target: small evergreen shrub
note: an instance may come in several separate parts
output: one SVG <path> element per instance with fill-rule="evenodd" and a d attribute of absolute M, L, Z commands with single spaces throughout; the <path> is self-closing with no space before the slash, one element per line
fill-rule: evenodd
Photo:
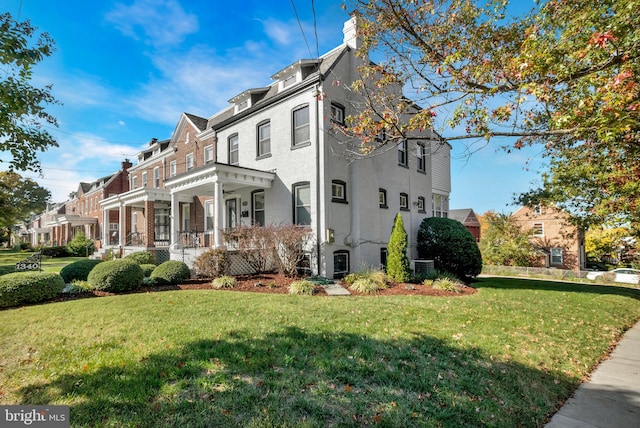
<path fill-rule="evenodd" d="M 131 260 L 119 259 L 102 262 L 95 266 L 88 276 L 88 281 L 93 289 L 103 291 L 116 293 L 134 290 L 140 287 L 142 283 L 144 275 L 142 269 L 139 264 Z"/>
<path fill-rule="evenodd" d="M 289 286 L 288 289 L 289 294 L 302 295 L 313 295 L 315 291 L 315 284 L 309 281 L 305 280 L 293 281 Z"/>
<path fill-rule="evenodd" d="M 0 277 L 0 307 L 9 307 L 18 306 L 24 304 L 43 302 L 55 297 L 61 293 L 65 286 L 64 280 L 58 273 L 40 272 L 15 272 Z"/>
<path fill-rule="evenodd" d="M 408 239 L 401 214 L 398 213 L 395 219 L 387 249 L 387 264 L 386 268 L 387 274 L 393 281 L 400 282 L 406 282 L 410 280 L 411 274 L 410 263 L 406 253 L 407 251 Z"/>
<path fill-rule="evenodd" d="M 143 272 L 144 278 L 146 278 L 150 277 L 152 273 L 155 269 L 157 266 L 154 264 L 140 264 L 140 266 Z"/>
<path fill-rule="evenodd" d="M 87 256 L 95 251 L 95 246 L 92 240 L 88 239 L 83 232 L 79 232 L 74 235 L 72 240 L 68 242 L 66 247 L 67 251 L 70 256 L 84 257 Z"/>
<path fill-rule="evenodd" d="M 214 279 L 212 282 L 212 287 L 216 289 L 228 288 L 232 288 L 236 286 L 237 285 L 237 281 L 234 277 L 225 275 Z"/>
<path fill-rule="evenodd" d="M 136 262 L 141 265 L 146 264 L 151 264 L 156 265 L 155 256 L 151 252 L 145 251 L 139 251 L 130 254 L 124 257 L 125 259 L 132 260 Z"/>
<path fill-rule="evenodd" d="M 151 278 L 156 280 L 158 284 L 179 284 L 191 277 L 191 273 L 187 265 L 183 262 L 174 260 L 170 260 L 163 263 L 155 268 L 150 277 Z"/>
<path fill-rule="evenodd" d="M 194 266 L 197 276 L 207 278 L 216 278 L 227 274 L 230 262 L 229 256 L 227 251 L 223 249 L 211 249 L 198 256 L 194 263 Z"/>
<path fill-rule="evenodd" d="M 61 269 L 60 274 L 66 284 L 73 282 L 75 280 L 79 280 L 86 281 L 91 270 L 98 264 L 102 262 L 102 260 L 94 259 L 82 259 L 71 263 L 65 266 Z"/>

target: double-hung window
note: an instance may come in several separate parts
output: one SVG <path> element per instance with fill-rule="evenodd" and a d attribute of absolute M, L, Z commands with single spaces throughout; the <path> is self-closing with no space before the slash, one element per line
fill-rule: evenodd
<path fill-rule="evenodd" d="M 176 162 L 175 160 L 170 162 L 170 177 L 172 177 L 176 176 L 177 172 L 177 160 Z"/>
<path fill-rule="evenodd" d="M 551 264 L 556 265 L 562 265 L 563 263 L 563 253 L 562 248 L 551 248 L 550 253 L 550 260 Z"/>
<path fill-rule="evenodd" d="M 239 141 L 238 134 L 234 134 L 228 138 L 228 147 L 229 157 L 228 161 L 230 165 L 239 165 Z"/>
<path fill-rule="evenodd" d="M 147 187 L 148 179 L 148 175 L 146 171 L 142 173 L 142 187 Z"/>
<path fill-rule="evenodd" d="M 258 125 L 257 130 L 257 135 L 258 139 L 257 144 L 257 156 L 260 157 L 265 156 L 270 154 L 270 122 L 268 121 L 262 123 Z"/>
<path fill-rule="evenodd" d="M 398 144 L 398 164 L 403 166 L 407 166 L 408 164 L 407 140 L 401 140 Z"/>
<path fill-rule="evenodd" d="M 154 179 L 153 177 L 154 182 L 154 186 L 155 188 L 159 188 L 160 186 L 160 169 L 159 167 L 155 167 L 153 171 Z"/>
<path fill-rule="evenodd" d="M 205 164 L 214 160 L 214 154 L 213 145 L 210 145 L 204 148 L 204 162 Z"/>
<path fill-rule="evenodd" d="M 292 112 L 293 128 L 293 140 L 292 145 L 295 147 L 310 142 L 309 110 L 309 106 L 307 105 L 296 109 Z"/>
<path fill-rule="evenodd" d="M 193 153 L 189 153 L 191 154 L 187 154 L 185 159 L 186 169 L 187 171 L 193 168 L 194 166 L 194 157 Z"/>
<path fill-rule="evenodd" d="M 252 192 L 252 218 L 254 225 L 259 226 L 265 226 L 265 192 L 262 190 Z"/>
<path fill-rule="evenodd" d="M 339 180 L 332 180 L 332 202 L 347 203 L 346 188 L 346 182 Z"/>
<path fill-rule="evenodd" d="M 214 205 L 213 200 L 209 200 L 205 202 L 205 230 L 208 231 L 212 231 L 214 227 Z"/>
<path fill-rule="evenodd" d="M 400 210 L 409 210 L 409 198 L 407 193 L 400 193 L 399 201 L 400 205 Z"/>
<path fill-rule="evenodd" d="M 417 158 L 417 170 L 420 172 L 426 172 L 426 147 L 424 143 L 422 142 L 418 142 L 417 145 L 417 150 L 416 154 Z"/>
<path fill-rule="evenodd" d="M 379 207 L 382 208 L 388 208 L 387 201 L 387 193 L 385 189 L 381 188 L 379 190 Z"/>
<path fill-rule="evenodd" d="M 309 182 L 295 184 L 293 187 L 294 207 L 294 224 L 299 225 L 311 225 L 311 199 L 310 186 Z"/>

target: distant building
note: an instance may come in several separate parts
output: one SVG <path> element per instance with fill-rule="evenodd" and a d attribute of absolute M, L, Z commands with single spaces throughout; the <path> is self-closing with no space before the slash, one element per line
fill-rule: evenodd
<path fill-rule="evenodd" d="M 523 230 L 533 230 L 532 243 L 538 250 L 540 255 L 535 265 L 537 267 L 550 267 L 577 271 L 585 269 L 586 256 L 583 230 L 571 224 L 568 220 L 568 214 L 554 207 L 538 206 L 534 207 L 521 207 L 512 214 Z"/>
<path fill-rule="evenodd" d="M 458 221 L 463 224 L 472 235 L 475 238 L 476 242 L 479 242 L 481 237 L 481 224 L 472 208 L 467 208 L 465 209 L 457 209 L 449 210 L 449 218 Z"/>

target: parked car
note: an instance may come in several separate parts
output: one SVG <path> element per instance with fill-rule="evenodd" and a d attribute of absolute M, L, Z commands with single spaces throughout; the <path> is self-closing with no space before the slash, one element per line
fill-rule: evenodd
<path fill-rule="evenodd" d="M 606 274 L 613 274 L 613 282 L 627 283 L 636 285 L 640 285 L 640 270 L 628 268 L 619 268 L 606 272 L 601 271 L 593 272 L 589 272 L 586 276 L 587 279 L 595 280 L 600 279 Z"/>

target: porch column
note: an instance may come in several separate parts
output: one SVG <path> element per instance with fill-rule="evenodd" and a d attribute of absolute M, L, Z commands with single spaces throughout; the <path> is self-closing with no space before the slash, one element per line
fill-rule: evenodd
<path fill-rule="evenodd" d="M 155 214 L 154 201 L 145 201 L 145 217 L 146 229 L 145 231 L 147 243 L 147 247 L 155 247 Z"/>
<path fill-rule="evenodd" d="M 110 239 L 109 232 L 110 232 L 109 225 L 109 210 L 104 210 L 103 208 L 102 213 L 102 243 L 101 247 L 104 248 L 110 244 L 109 237 Z"/>
<path fill-rule="evenodd" d="M 214 183 L 214 248 L 218 248 L 223 247 L 222 231 L 223 225 L 223 188 L 222 183 L 216 180 Z"/>
<path fill-rule="evenodd" d="M 118 242 L 120 247 L 124 247 L 125 231 L 125 207 L 122 203 L 119 207 L 119 225 Z"/>
<path fill-rule="evenodd" d="M 171 222 L 170 227 L 170 233 L 171 239 L 170 246 L 178 242 L 179 220 L 179 201 L 177 193 L 171 193 L 171 209 L 170 218 Z"/>

